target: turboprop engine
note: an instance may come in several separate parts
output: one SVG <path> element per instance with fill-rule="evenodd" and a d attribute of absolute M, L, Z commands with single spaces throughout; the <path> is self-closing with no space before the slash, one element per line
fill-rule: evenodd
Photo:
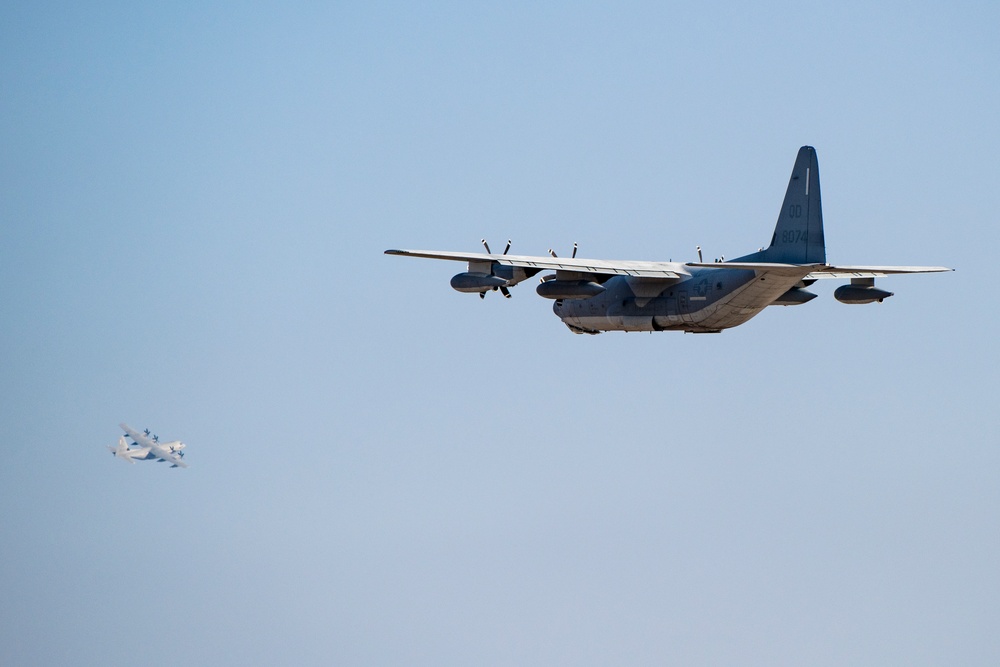
<path fill-rule="evenodd" d="M 540 269 L 509 266 L 490 260 L 477 260 L 469 260 L 467 271 L 456 275 L 450 281 L 451 287 L 459 292 L 470 293 L 478 293 L 482 299 L 488 291 L 500 291 L 506 299 L 511 297 L 508 288 L 536 274 Z M 506 256 L 512 242 L 508 240 L 507 245 L 501 256 Z M 483 238 L 482 242 L 489 255 L 490 251 L 488 243 Z"/>
<path fill-rule="evenodd" d="M 844 285 L 836 289 L 833 296 L 842 303 L 849 304 L 863 304 L 875 302 L 881 302 L 886 298 L 893 296 L 893 293 L 874 287 L 874 278 L 856 278 L 852 280 L 850 285 Z"/>

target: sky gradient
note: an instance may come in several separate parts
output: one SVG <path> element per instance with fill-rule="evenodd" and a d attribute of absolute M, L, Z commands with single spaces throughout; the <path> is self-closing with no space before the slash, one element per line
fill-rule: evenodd
<path fill-rule="evenodd" d="M 0 665 L 536 664 L 995 665 L 1000 659 L 1000 477 L 996 270 L 1000 96 L 1000 8 L 994 3 L 600 3 L 281 3 L 135 5 L 14 2 L 0 8 L 0 438 Z M 768 243 L 797 149 L 815 145 L 821 170 L 828 261 L 836 264 L 950 265 L 956 273 L 879 279 L 896 296 L 880 305 L 844 306 L 831 296 L 839 281 L 821 281 L 807 306 L 769 309 L 741 327 L 708 337 L 676 333 L 573 336 L 526 281 L 509 299 L 458 294 L 447 283 L 463 265 L 382 255 L 388 247 L 479 251 L 479 238 L 521 254 L 570 251 L 606 259 L 688 260 L 745 254 Z M 122 421 L 188 443 L 187 470 L 117 461 L 107 454 Z"/>

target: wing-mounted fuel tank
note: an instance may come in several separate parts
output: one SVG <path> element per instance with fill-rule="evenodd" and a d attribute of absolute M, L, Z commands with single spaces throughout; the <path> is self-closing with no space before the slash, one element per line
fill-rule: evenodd
<path fill-rule="evenodd" d="M 881 302 L 885 299 L 893 296 L 893 293 L 874 287 L 874 278 L 853 278 L 850 284 L 839 287 L 834 293 L 834 297 L 842 303 L 849 304 L 863 304 L 875 302 Z"/>

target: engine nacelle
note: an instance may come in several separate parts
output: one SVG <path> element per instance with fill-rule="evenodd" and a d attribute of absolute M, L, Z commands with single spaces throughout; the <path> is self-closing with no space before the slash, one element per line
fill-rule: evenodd
<path fill-rule="evenodd" d="M 554 279 L 542 283 L 536 287 L 536 293 L 542 297 L 556 300 L 563 299 L 587 299 L 598 295 L 606 291 L 603 286 L 595 282 L 584 280 L 562 280 Z"/>
<path fill-rule="evenodd" d="M 881 302 L 886 298 L 893 296 L 893 293 L 877 288 L 872 285 L 867 286 L 853 284 L 849 285 L 844 285 L 836 289 L 833 296 L 842 303 L 849 304 L 862 304 L 871 303 L 876 301 Z"/>
<path fill-rule="evenodd" d="M 452 288 L 460 292 L 469 293 L 481 293 L 507 285 L 507 280 L 491 274 L 467 272 L 463 272 L 454 276 L 450 282 Z"/>

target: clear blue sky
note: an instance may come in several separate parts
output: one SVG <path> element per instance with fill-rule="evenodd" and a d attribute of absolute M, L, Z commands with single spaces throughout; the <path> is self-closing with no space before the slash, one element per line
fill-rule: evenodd
<path fill-rule="evenodd" d="M 0 610 L 0 663 L 7 665 L 446 665 L 493 664 L 996 665 L 1000 660 L 1000 452 L 998 448 L 998 150 L 1000 146 L 1000 10 L 994 2 L 794 3 L 275 3 L 13 3 L 0 8 Z M 716 336 L 617 334 L 573 336 L 527 284 L 509 300 L 457 294 L 447 284 L 460 265 L 383 256 L 392 247 L 477 250 L 480 237 L 530 255 L 580 244 L 582 256 L 692 260 L 695 246 L 730 257 L 767 245 L 797 148 L 815 145 L 821 164 L 828 256 L 831 262 L 947 265 L 956 273 L 882 280 L 897 295 L 882 305 L 843 306 L 826 283 L 808 306 L 770 309 L 744 326 Z M 189 470 L 124 464 L 107 455 L 121 420 L 188 443 Z"/>

